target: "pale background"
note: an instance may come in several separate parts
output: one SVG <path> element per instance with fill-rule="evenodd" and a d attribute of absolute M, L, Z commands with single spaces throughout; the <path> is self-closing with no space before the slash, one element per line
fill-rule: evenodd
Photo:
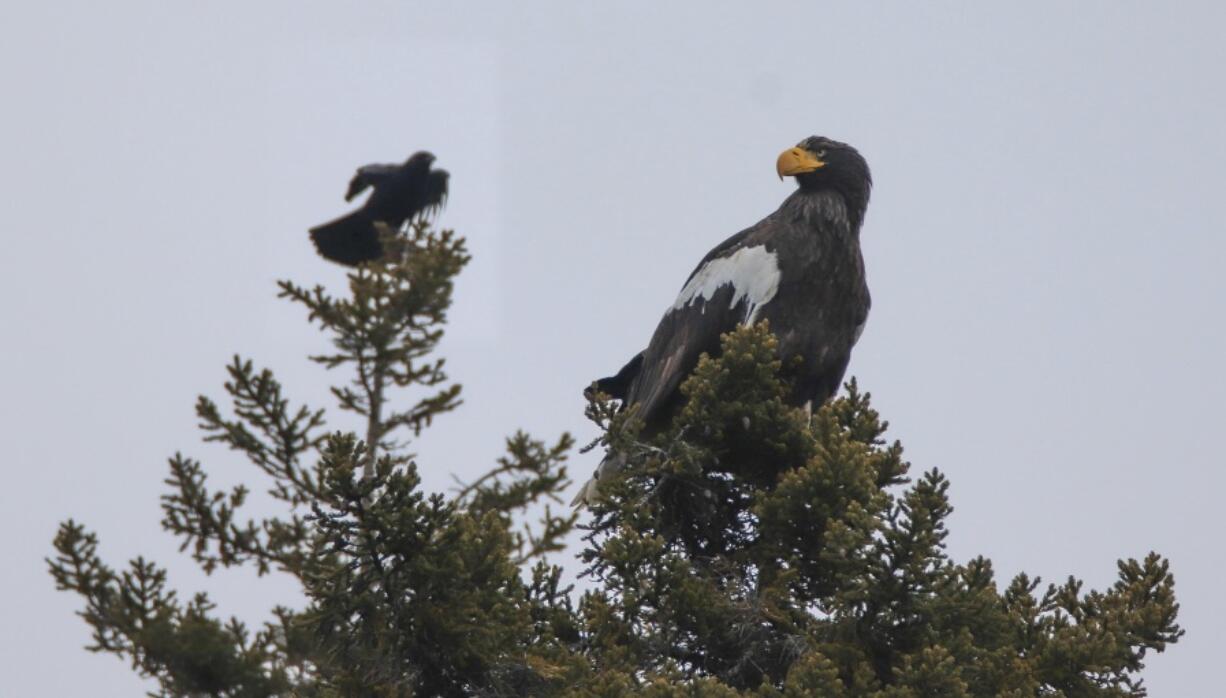
<path fill-rule="evenodd" d="M 344 272 L 314 257 L 305 229 L 345 210 L 341 195 L 353 167 L 429 147 L 453 174 L 452 202 L 441 220 L 469 237 L 475 260 L 461 278 L 444 352 L 468 402 L 417 442 L 429 488 L 488 467 L 516 427 L 551 439 L 566 429 L 585 441 L 595 432 L 581 417 L 580 388 L 637 352 L 695 262 L 714 244 L 773 210 L 793 185 L 774 178 L 776 152 L 815 132 L 855 144 L 869 159 L 877 183 L 862 236 L 875 308 L 851 366 L 920 470 L 940 466 L 953 481 L 950 553 L 956 560 L 987 554 L 1004 580 L 1021 569 L 1059 582 L 1072 572 L 1098 588 L 1115 580 L 1115 559 L 1159 550 L 1172 560 L 1187 639 L 1151 661 L 1146 674 L 1153 696 L 1208 696 L 1218 687 L 1226 614 L 1221 515 L 1226 284 L 1223 280 L 1226 166 L 1226 13 L 1220 3 L 845 4 L 620 4 L 617 9 L 577 9 L 577 3 L 174 3 L 154 2 L 7 3 L 0 11 L 0 228 L 1 432 L 3 447 L 0 695 L 137 695 L 148 688 L 117 658 L 87 654 L 78 597 L 54 591 L 44 563 L 57 522 L 71 515 L 98 531 L 112 565 L 142 553 L 168 565 L 176 588 L 211 591 L 223 611 L 257 621 L 273 602 L 294 597 L 292 583 L 227 570 L 205 579 L 158 524 L 166 457 L 178 450 L 204 459 L 218 486 L 255 476 L 233 453 L 199 442 L 191 405 L 201 391 L 219 397 L 224 365 L 235 351 L 276 369 L 293 397 L 325 405 L 327 377 L 303 356 L 324 346 L 299 309 L 274 298 L 276 278 L 341 287 Z M 596 463 L 592 453 L 574 461 L 580 478 Z"/>

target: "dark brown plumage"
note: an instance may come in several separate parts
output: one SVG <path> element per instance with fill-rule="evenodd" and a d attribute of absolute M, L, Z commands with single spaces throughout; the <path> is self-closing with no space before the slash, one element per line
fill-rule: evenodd
<path fill-rule="evenodd" d="M 362 207 L 342 217 L 311 229 L 310 234 L 320 255 L 332 261 L 350 266 L 382 258 L 384 254 L 375 223 L 380 221 L 395 231 L 407 220 L 435 213 L 444 205 L 447 195 L 449 174 L 443 169 L 430 169 L 436 158 L 430 153 L 421 150 L 401 165 L 373 164 L 359 168 L 350 182 L 345 197 L 350 202 L 368 188 L 373 191 Z"/>
<path fill-rule="evenodd" d="M 740 325 L 767 320 L 777 338 L 794 405 L 817 406 L 834 396 L 840 385 L 853 349 L 867 320 L 870 302 L 858 235 L 870 194 L 871 176 L 866 161 L 850 145 L 815 136 L 782 153 L 776 163 L 779 176 L 795 176 L 799 187 L 770 216 L 724 241 L 702 259 L 657 327 L 646 349 L 625 365 L 616 375 L 596 381 L 596 388 L 623 401 L 623 406 L 637 405 L 648 435 L 666 427 L 681 401 L 679 387 L 704 353 L 718 354 L 720 336 Z M 607 457 L 577 496 L 575 504 L 591 501 L 599 480 L 619 470 L 622 465 Z"/>

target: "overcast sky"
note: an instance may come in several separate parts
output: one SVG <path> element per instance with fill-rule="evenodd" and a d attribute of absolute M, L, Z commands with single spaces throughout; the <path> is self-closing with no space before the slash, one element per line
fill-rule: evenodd
<path fill-rule="evenodd" d="M 617 10 L 579 9 L 577 2 L 449 5 L 445 3 L 115 2 L 9 2 L 0 11 L 0 187 L 0 313 L 4 329 L 0 414 L 6 480 L 0 499 L 3 694 L 18 695 L 138 695 L 147 688 L 121 660 L 82 651 L 89 639 L 76 596 L 55 592 L 43 562 L 58 522 L 72 515 L 100 533 L 102 554 L 115 566 L 140 553 L 164 563 L 181 591 L 209 590 L 224 611 L 257 620 L 295 586 L 236 570 L 205 578 L 159 526 L 165 459 L 176 451 L 203 459 L 217 485 L 259 481 L 244 460 L 199 440 L 192 408 L 197 393 L 219 396 L 226 362 L 236 351 L 276 370 L 294 398 L 327 405 L 329 376 L 303 357 L 326 346 L 298 309 L 274 298 L 276 278 L 343 288 L 344 271 L 313 256 L 305 229 L 346 210 L 341 195 L 354 167 L 430 148 L 452 175 L 452 197 L 441 222 L 467 236 L 475 259 L 460 279 L 444 354 L 468 401 L 416 443 L 428 488 L 488 467 L 517 427 L 551 440 L 564 430 L 589 440 L 579 389 L 638 352 L 693 266 L 710 247 L 772 211 L 794 186 L 774 177 L 776 153 L 813 133 L 850 142 L 868 158 L 876 183 L 862 237 L 875 308 L 851 365 L 919 469 L 942 468 L 952 481 L 951 556 L 990 556 L 1003 582 L 1021 570 L 1058 582 L 1073 573 L 1098 588 L 1115 581 L 1115 560 L 1158 550 L 1172 561 L 1186 639 L 1150 662 L 1145 674 L 1154 696 L 1206 695 L 1216 684 L 1226 631 L 1221 501 L 1225 383 L 1226 49 L 1222 3 L 869 4 L 619 4 Z M 573 462 L 579 480 L 597 463 L 595 452 Z"/>

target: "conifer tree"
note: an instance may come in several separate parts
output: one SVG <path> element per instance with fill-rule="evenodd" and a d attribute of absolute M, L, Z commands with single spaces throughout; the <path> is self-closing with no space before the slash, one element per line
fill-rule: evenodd
<path fill-rule="evenodd" d="M 309 318 L 331 336 L 335 351 L 312 359 L 330 369 L 348 370 L 349 380 L 331 388 L 339 408 L 358 414 L 364 423 L 363 434 L 325 431 L 325 410 L 292 403 L 273 373 L 237 356 L 227 368 L 228 410 L 206 396 L 197 400 L 196 411 L 205 440 L 222 443 L 246 456 L 285 513 L 256 520 L 245 516 L 246 485 L 220 492 L 210 487 L 202 463 L 179 453 L 170 458 L 162 524 L 207 572 L 238 565 L 295 576 L 308 600 L 305 609 L 274 608 L 275 621 L 253 631 L 239 620 L 218 618 L 206 594 L 185 599 L 168 587 L 164 569 L 140 557 L 118 570 L 99 559 L 96 535 L 70 519 L 59 528 L 50 569 L 58 587 L 81 594 L 93 638 L 89 649 L 124 656 L 141 675 L 156 679 L 163 696 L 276 696 L 532 695 L 580 664 L 567 645 L 579 632 L 558 568 L 544 563 L 541 556 L 559 549 L 575 521 L 574 512 L 556 513 L 546 505 L 538 524 L 524 526 L 526 511 L 552 499 L 568 484 L 565 463 L 572 439 L 565 434 L 551 446 L 521 433 L 507 439 L 507 453 L 488 473 L 449 496 L 423 493 L 408 443 L 435 419 L 459 406 L 460 386 L 450 382 L 434 350 L 442 335 L 455 277 L 469 259 L 463 239 L 420 221 L 381 235 L 392 253 L 384 263 L 367 265 L 350 275 L 348 297 L 281 281 L 280 295 L 306 308 Z"/>
<path fill-rule="evenodd" d="M 1119 563 L 1119 579 L 1109 591 L 1085 593 L 1076 578 L 1039 590 L 1040 581 L 1021 574 L 1000 589 L 987 558 L 955 563 L 944 553 L 949 483 L 937 469 L 911 478 L 899 444 L 884 441 L 885 425 L 856 384 L 811 416 L 787 404 L 773 337 L 764 323 L 725 335 L 718 358 L 704 357 L 682 389 L 687 401 L 670 431 L 647 443 L 637 442 L 634 410 L 618 412 L 606 403 L 593 402 L 590 414 L 607 428 L 607 441 L 632 464 L 627 476 L 605 490 L 588 531 L 583 558 L 599 586 L 580 603 L 587 651 L 597 673 L 592 685 L 617 686 L 615 693 L 646 689 L 647 695 L 866 696 L 890 698 L 930 696 L 1145 696 L 1138 673 L 1148 652 L 1162 650 L 1181 636 L 1168 563 L 1156 554 Z"/>
<path fill-rule="evenodd" d="M 162 524 L 206 571 L 239 565 L 295 577 L 307 601 L 274 609 L 274 620 L 256 629 L 218 615 L 206 594 L 185 598 L 169 587 L 164 569 L 140 557 L 117 569 L 99 558 L 96 535 L 71 519 L 60 527 L 48 565 L 58 587 L 81 595 L 94 650 L 119 654 L 167 696 L 813 696 L 895 698 L 927 696 L 1143 696 L 1143 659 L 1180 638 L 1172 575 L 1161 556 L 1119 562 L 1119 579 L 1109 590 L 1086 592 L 1075 578 L 1045 587 L 1025 574 L 999 584 L 986 557 L 957 563 L 944 553 L 950 484 L 936 469 L 913 476 L 898 444 L 884 440 L 886 426 L 857 386 L 811 415 L 787 405 L 773 337 L 764 323 L 725 335 L 720 355 L 704 358 L 682 388 L 687 401 L 670 428 L 652 439 L 640 439 L 637 415 L 595 395 L 588 408 L 606 446 L 627 460 L 625 476 L 603 487 L 587 524 L 581 559 L 588 589 L 578 600 L 545 555 L 559 551 L 577 516 L 550 508 L 567 484 L 568 435 L 548 444 L 518 433 L 507 440 L 507 453 L 484 475 L 446 495 L 424 493 L 408 446 L 434 419 L 459 407 L 460 395 L 436 353 L 455 278 L 469 258 L 462 238 L 420 222 L 382 234 L 393 254 L 350 275 L 347 297 L 282 281 L 279 291 L 332 337 L 334 352 L 313 359 L 348 376 L 331 390 L 338 407 L 361 417 L 360 433 L 327 430 L 325 410 L 294 403 L 272 373 L 238 357 L 227 367 L 226 406 L 201 396 L 195 406 L 204 438 L 242 453 L 284 512 L 256 520 L 246 514 L 247 486 L 213 490 L 201 462 L 179 453 L 170 458 Z"/>

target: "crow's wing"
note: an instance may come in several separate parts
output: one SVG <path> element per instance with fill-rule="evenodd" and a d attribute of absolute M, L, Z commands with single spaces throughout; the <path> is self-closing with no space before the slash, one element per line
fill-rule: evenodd
<path fill-rule="evenodd" d="M 359 168 L 349 183 L 345 197 L 345 201 L 351 201 L 369 187 L 377 188 L 384 182 L 396 176 L 402 169 L 402 165 L 384 164 L 371 164 Z"/>
<path fill-rule="evenodd" d="M 429 173 L 422 186 L 422 212 L 427 215 L 432 216 L 438 213 L 445 204 L 448 194 L 449 174 L 446 170 L 438 169 L 433 169 Z"/>

